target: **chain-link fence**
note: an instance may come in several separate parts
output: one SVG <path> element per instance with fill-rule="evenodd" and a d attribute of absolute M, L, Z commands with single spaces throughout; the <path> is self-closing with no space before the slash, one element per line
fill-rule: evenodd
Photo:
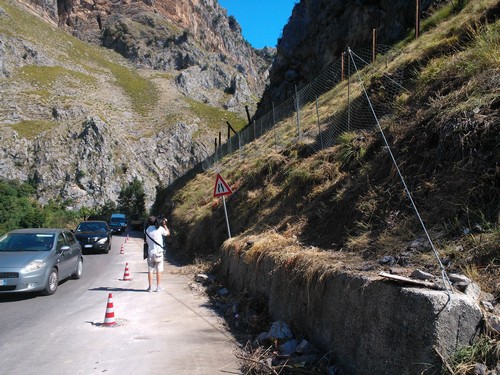
<path fill-rule="evenodd" d="M 238 151 L 241 159 L 267 154 L 273 150 L 278 151 L 297 142 L 307 145 L 314 153 L 337 144 L 339 137 L 347 132 L 359 132 L 368 131 L 379 132 L 384 140 L 389 153 L 414 210 L 432 247 L 443 275 L 443 282 L 447 290 L 451 290 L 449 280 L 428 232 L 409 191 L 385 136 L 381 123 L 384 117 L 394 112 L 399 96 L 408 92 L 402 85 L 402 77 L 396 72 L 389 73 L 387 68 L 394 57 L 388 46 L 378 46 L 376 55 L 372 50 L 353 51 L 349 48 L 342 56 L 341 61 L 328 67 L 318 77 L 298 91 L 293 96 L 258 119 L 218 148 L 215 153 L 202 163 L 205 170 L 215 165 L 226 155 Z M 258 139 L 260 142 L 251 142 Z"/>
<path fill-rule="evenodd" d="M 315 151 L 330 147 L 335 144 L 338 136 L 345 132 L 373 128 L 375 124 L 373 116 L 366 100 L 362 95 L 360 83 L 352 78 L 355 66 L 361 71 L 364 80 L 380 79 L 380 83 L 377 87 L 383 92 L 373 92 L 378 113 L 383 115 L 394 102 L 394 97 L 403 90 L 397 78 L 386 76 L 374 67 L 381 67 L 380 60 L 387 65 L 392 58 L 389 46 L 379 45 L 375 56 L 371 49 L 343 54 L 339 61 L 329 66 L 314 80 L 299 90 L 291 97 L 277 106 L 273 105 L 273 109 L 261 117 L 255 120 L 239 133 L 228 139 L 226 143 L 219 145 L 214 153 L 202 162 L 203 169 L 207 170 L 224 157 L 238 150 L 240 157 L 246 157 L 249 151 L 253 154 L 266 153 L 273 149 L 277 151 L 299 141 L 308 145 Z M 269 141 L 257 148 L 244 146 L 272 130 L 272 136 L 268 136 Z M 380 64 L 370 65 L 375 57 Z"/>

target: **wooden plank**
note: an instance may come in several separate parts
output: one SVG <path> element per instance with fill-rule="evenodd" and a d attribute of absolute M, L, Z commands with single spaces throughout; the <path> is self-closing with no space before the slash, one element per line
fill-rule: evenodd
<path fill-rule="evenodd" d="M 380 271 L 379 276 L 395 281 L 414 285 L 419 286 L 427 287 L 429 288 L 436 289 L 438 288 L 436 284 L 432 282 L 429 282 L 420 280 L 412 279 L 407 277 L 391 274 L 385 272 L 381 272 Z"/>

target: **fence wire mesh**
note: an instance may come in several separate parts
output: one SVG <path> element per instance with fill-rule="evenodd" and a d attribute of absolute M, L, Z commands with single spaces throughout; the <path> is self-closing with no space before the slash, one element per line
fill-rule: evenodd
<path fill-rule="evenodd" d="M 204 170 L 216 165 L 227 155 L 238 150 L 240 158 L 258 157 L 273 151 L 277 152 L 298 142 L 306 145 L 314 152 L 331 147 L 339 142 L 339 137 L 348 132 L 353 132 L 355 137 L 366 132 L 379 132 L 386 142 L 386 146 L 391 156 L 413 208 L 433 249 L 442 273 L 443 283 L 447 292 L 452 291 L 451 285 L 435 248 L 408 189 L 394 157 L 386 140 L 382 126 L 384 116 L 389 115 L 397 109 L 398 97 L 409 92 L 402 85 L 402 76 L 397 72 L 388 73 L 387 67 L 395 54 L 390 51 L 389 46 L 378 46 L 376 54 L 370 49 L 355 52 L 349 48 L 347 53 L 342 55 L 341 61 L 328 67 L 313 81 L 296 92 L 294 96 L 277 106 L 273 106 L 272 110 L 251 124 L 238 134 L 231 138 L 203 163 Z"/>
<path fill-rule="evenodd" d="M 201 163 L 204 170 L 211 168 L 225 156 L 238 151 L 240 158 L 248 157 L 250 153 L 257 156 L 272 151 L 278 151 L 297 142 L 306 143 L 314 152 L 333 146 L 340 135 L 348 131 L 357 131 L 373 129 L 376 124 L 368 104 L 362 93 L 362 88 L 359 82 L 353 79 L 354 68 L 352 59 L 356 59 L 355 63 L 367 85 L 378 88 L 370 92 L 378 114 L 383 116 L 394 104 L 394 98 L 404 89 L 399 81 L 398 77 L 391 77 L 380 72 L 372 63 L 374 56 L 372 49 L 364 49 L 350 55 L 343 53 L 339 61 L 327 67 L 321 74 L 282 103 L 276 106 L 273 103 L 273 109 L 261 117 L 255 120 L 244 129 L 217 147 L 216 151 Z M 376 59 L 387 64 L 392 58 L 389 46 L 377 45 Z M 255 140 L 269 133 L 267 142 L 262 142 L 258 145 L 249 145 Z M 369 80 L 380 80 L 374 84 L 370 84 Z M 384 64 L 377 64 L 378 69 Z"/>

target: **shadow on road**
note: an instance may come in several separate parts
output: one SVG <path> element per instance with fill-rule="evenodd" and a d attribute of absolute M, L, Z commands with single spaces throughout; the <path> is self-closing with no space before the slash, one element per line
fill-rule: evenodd
<path fill-rule="evenodd" d="M 146 289 L 134 289 L 128 288 L 110 287 L 99 287 L 97 288 L 93 288 L 88 290 L 91 291 L 100 291 L 119 292 L 145 292 L 146 294 Z"/>
<path fill-rule="evenodd" d="M 47 295 L 43 295 L 39 292 L 10 292 L 8 293 L 0 293 L 0 303 L 13 302 L 21 301 L 31 299 L 38 298 L 51 297 L 50 295 L 46 296 Z M 59 281 L 59 286 L 60 286 L 66 283 L 69 279 L 66 279 Z"/>
<path fill-rule="evenodd" d="M 35 292 L 26 292 L 28 293 L 24 293 L 0 294 L 0 303 L 13 302 L 21 301 L 35 298 L 40 297 L 40 294 Z"/>

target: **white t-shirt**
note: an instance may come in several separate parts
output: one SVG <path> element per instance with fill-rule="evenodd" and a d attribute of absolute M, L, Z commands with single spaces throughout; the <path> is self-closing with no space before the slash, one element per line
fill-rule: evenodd
<path fill-rule="evenodd" d="M 148 235 L 146 235 L 146 240 L 148 244 L 148 254 L 150 257 L 153 253 L 156 254 L 163 254 L 163 248 L 155 243 L 154 241 L 161 245 L 163 244 L 163 237 L 169 235 L 168 231 L 163 227 L 156 228 L 154 225 L 147 227 L 146 231 Z"/>

